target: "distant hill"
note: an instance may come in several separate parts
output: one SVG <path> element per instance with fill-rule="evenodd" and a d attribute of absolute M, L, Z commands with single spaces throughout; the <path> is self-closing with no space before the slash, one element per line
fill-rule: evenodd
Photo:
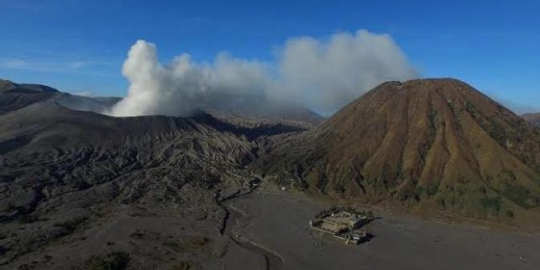
<path fill-rule="evenodd" d="M 102 113 L 114 105 L 122 99 L 118 97 L 90 97 L 68 94 L 70 93 L 61 93 L 63 94 L 57 98 L 57 103 L 65 107 L 73 110 L 82 111 L 89 111 L 93 112 Z"/>
<path fill-rule="evenodd" d="M 273 105 L 265 101 L 255 100 L 252 102 L 244 102 L 236 105 L 230 104 L 227 106 L 218 103 L 209 105 L 198 110 L 212 115 L 223 120 L 249 126 L 257 125 L 262 123 L 269 124 L 274 124 L 279 123 L 287 125 L 293 125 L 308 128 L 312 127 L 322 122 L 324 118 L 318 114 L 306 108 L 293 104 L 284 104 L 277 106 Z M 62 92 L 47 86 L 35 84 L 17 84 L 7 80 L 0 80 L 0 113 L 18 109 L 38 101 L 42 101 L 48 99 L 54 99 L 57 104 L 70 109 L 78 111 L 88 111 L 103 114 L 123 98 L 117 97 L 89 97 L 76 95 Z"/>
<path fill-rule="evenodd" d="M 530 114 L 526 114 L 522 116 L 525 120 L 535 126 L 540 127 L 540 113 L 532 113 Z"/>
<path fill-rule="evenodd" d="M 89 97 L 74 95 L 62 92 L 48 86 L 36 84 L 19 84 L 6 80 L 0 80 L 0 114 L 19 109 L 37 102 L 48 100 L 53 100 L 64 107 L 79 111 L 91 111 L 99 113 L 112 106 L 120 100 L 120 98 L 114 97 Z"/>
<path fill-rule="evenodd" d="M 259 161 L 267 175 L 275 175 L 281 184 L 291 184 L 308 191 L 341 198 L 355 198 L 371 202 L 391 201 L 424 209 L 438 209 L 481 218 L 510 219 L 516 213 L 527 213 L 540 210 L 540 137 L 518 116 L 465 83 L 451 79 L 428 79 L 399 82 L 388 82 L 382 84 L 348 105 L 318 127 L 307 132 L 279 139 L 267 151 L 267 155 Z"/>
<path fill-rule="evenodd" d="M 241 125 L 252 126 L 262 124 L 266 124 L 279 123 L 287 125 L 298 126 L 306 128 L 311 128 L 323 122 L 324 118 L 316 113 L 306 108 L 292 105 L 280 107 L 273 107 L 273 106 L 255 103 L 253 106 L 246 106 L 234 108 L 224 108 L 213 106 L 208 106 L 200 110 L 203 111 L 214 116 L 215 117 L 233 123 Z"/>
<path fill-rule="evenodd" d="M 17 84 L 10 81 L 4 80 L 0 80 L 0 114 L 16 110 L 22 108 L 31 104 L 37 102 L 52 98 L 62 94 L 58 91 L 49 87 L 41 85 Z"/>

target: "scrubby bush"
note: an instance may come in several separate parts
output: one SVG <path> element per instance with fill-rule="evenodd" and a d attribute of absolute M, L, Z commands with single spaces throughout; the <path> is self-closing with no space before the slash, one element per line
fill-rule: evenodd
<path fill-rule="evenodd" d="M 18 221 L 19 223 L 24 224 L 32 223 L 37 221 L 37 218 L 34 216 L 30 214 L 21 214 L 20 216 L 19 214 Z"/>
<path fill-rule="evenodd" d="M 501 202 L 499 197 L 494 197 L 496 198 L 487 198 L 481 199 L 481 203 L 485 210 L 486 209 L 490 209 L 496 211 L 494 212 L 498 212 L 500 210 L 501 206 Z"/>
<path fill-rule="evenodd" d="M 172 266 L 171 266 L 170 270 L 189 270 L 193 269 L 192 262 L 182 261 L 178 263 Z"/>
<path fill-rule="evenodd" d="M 370 210 L 368 210 L 366 214 L 367 217 L 370 218 L 374 217 L 374 215 L 372 211 Z"/>
<path fill-rule="evenodd" d="M 94 270 L 122 270 L 127 269 L 130 259 L 130 254 L 123 252 L 114 252 L 110 253 L 103 257 L 94 256 L 87 260 L 85 264 L 85 269 Z"/>

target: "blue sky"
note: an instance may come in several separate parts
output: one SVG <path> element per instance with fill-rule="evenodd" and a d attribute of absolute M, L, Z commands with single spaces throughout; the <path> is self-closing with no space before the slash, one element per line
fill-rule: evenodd
<path fill-rule="evenodd" d="M 540 110 L 540 87 L 537 81 L 540 76 L 540 15 L 540 2 L 532 0 L 508 1 L 468 0 L 450 1 L 320 1 L 316 0 L 232 1 L 129 1 L 121 0 L 109 1 L 53 0 L 49 1 L 27 0 L 0 0 L 0 77 L 20 82 L 33 82 L 47 84 L 65 91 L 76 92 L 89 92 L 95 95 L 125 95 L 128 86 L 121 73 L 121 66 L 131 45 L 140 38 L 157 44 L 161 61 L 165 62 L 186 51 L 197 61 L 211 61 L 218 52 L 226 51 L 235 57 L 265 61 L 274 61 L 276 47 L 282 45 L 289 37 L 306 36 L 324 38 L 340 31 L 354 32 L 358 29 L 366 29 L 372 32 L 390 34 L 423 77 L 455 77 L 465 81 L 520 112 Z"/>

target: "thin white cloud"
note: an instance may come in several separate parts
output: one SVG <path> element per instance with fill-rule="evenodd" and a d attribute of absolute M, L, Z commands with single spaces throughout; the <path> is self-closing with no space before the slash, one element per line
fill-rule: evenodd
<path fill-rule="evenodd" d="M 20 59 L 7 59 L 3 60 L 0 60 L 0 67 L 8 69 L 23 69 L 27 67 L 28 65 L 29 64 L 25 61 Z"/>
<path fill-rule="evenodd" d="M 25 70 L 45 72 L 62 73 L 76 73 L 88 75 L 114 75 L 100 72 L 96 72 L 92 70 L 93 68 L 107 66 L 113 66 L 114 63 L 102 61 L 93 61 L 89 60 L 83 61 L 68 61 L 64 62 L 48 61 L 38 61 L 19 58 L 4 58 L 0 60 L 0 68 L 5 69 Z"/>

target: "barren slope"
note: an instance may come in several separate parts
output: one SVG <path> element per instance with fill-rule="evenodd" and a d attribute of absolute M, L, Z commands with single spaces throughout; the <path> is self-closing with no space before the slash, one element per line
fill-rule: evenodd
<path fill-rule="evenodd" d="M 0 101 L 6 100 L 0 108 L 4 113 L 0 115 L 0 269 L 92 269 L 108 260 L 129 260 L 129 265 L 138 269 L 153 269 L 157 267 L 200 267 L 218 269 L 223 267 L 235 269 L 247 262 L 254 269 L 264 266 L 264 256 L 238 246 L 221 232 L 228 213 L 220 204 L 220 200 L 239 192 L 244 192 L 255 177 L 244 166 L 256 158 L 256 140 L 259 136 L 301 130 L 297 127 L 261 124 L 253 127 L 237 126 L 202 113 L 194 117 L 180 118 L 159 116 L 122 118 L 114 118 L 94 113 L 70 110 L 57 104 L 57 91 L 32 90 L 13 83 L 14 87 L 0 94 Z M 254 259 L 239 262 L 239 257 L 250 257 Z"/>
<path fill-rule="evenodd" d="M 534 126 L 540 127 L 540 113 L 535 113 L 533 114 L 527 114 L 523 115 L 523 117 L 526 121 L 530 123 Z"/>

